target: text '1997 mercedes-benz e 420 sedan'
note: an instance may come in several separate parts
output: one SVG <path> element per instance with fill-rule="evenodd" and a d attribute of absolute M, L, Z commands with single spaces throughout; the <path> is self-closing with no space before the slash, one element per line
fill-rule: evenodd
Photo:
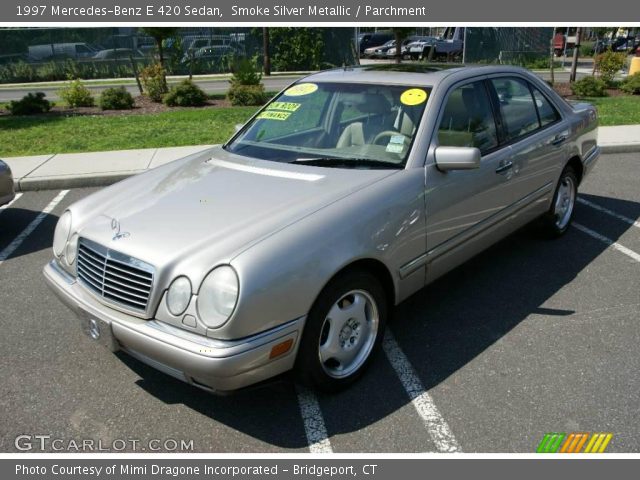
<path fill-rule="evenodd" d="M 520 68 L 491 66 L 448 68 L 380 66 L 346 68 L 313 74 L 288 87 L 261 109 L 228 142 L 114 184 L 71 205 L 59 218 L 53 242 L 54 259 L 43 269 L 47 281 L 62 301 L 76 312 L 89 336 L 115 350 L 121 350 L 166 373 L 204 389 L 219 392 L 240 389 L 293 369 L 300 381 L 322 390 L 336 390 L 358 379 L 380 346 L 389 312 L 400 301 L 533 219 L 551 236 L 561 236 L 570 225 L 578 186 L 598 159 L 596 110 L 588 104 L 568 104 L 540 79 Z"/>

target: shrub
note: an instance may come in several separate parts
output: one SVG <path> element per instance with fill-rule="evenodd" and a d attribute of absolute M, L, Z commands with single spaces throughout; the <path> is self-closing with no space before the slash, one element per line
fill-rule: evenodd
<path fill-rule="evenodd" d="M 41 92 L 36 92 L 35 94 L 29 93 L 20 100 L 18 101 L 11 101 L 6 107 L 12 115 L 26 115 L 44 113 L 48 112 L 51 109 L 52 105 L 49 101 L 45 99 L 45 93 Z"/>
<path fill-rule="evenodd" d="M 591 41 L 583 41 L 580 46 L 579 49 L 579 56 L 581 57 L 585 57 L 592 56 L 594 50 L 595 42 Z"/>
<path fill-rule="evenodd" d="M 581 97 L 602 97 L 607 96 L 606 88 L 607 84 L 601 79 L 590 76 L 588 76 L 571 84 L 571 89 L 574 94 Z"/>
<path fill-rule="evenodd" d="M 143 68 L 140 73 L 140 77 L 143 87 L 144 92 L 153 102 L 161 102 L 164 96 L 167 92 L 166 77 L 166 73 L 161 64 L 155 64 Z"/>
<path fill-rule="evenodd" d="M 257 58 L 255 57 L 251 59 L 244 57 L 238 59 L 234 59 L 231 69 L 233 73 L 232 77 L 230 81 L 232 85 L 258 85 L 261 83 L 262 75 L 258 69 L 257 64 Z"/>
<path fill-rule="evenodd" d="M 622 52 L 607 51 L 600 54 L 595 57 L 595 62 L 596 68 L 600 73 L 601 78 L 608 84 L 612 82 L 617 72 L 624 67 L 626 60 L 626 54 Z"/>
<path fill-rule="evenodd" d="M 256 85 L 250 85 L 232 84 L 226 96 L 233 106 L 250 106 L 263 105 L 267 99 L 266 93 L 262 84 Z"/>
<path fill-rule="evenodd" d="M 102 110 L 123 110 L 132 109 L 135 103 L 132 95 L 122 86 L 120 87 L 114 87 L 104 90 L 101 95 L 99 101 L 99 105 Z"/>
<path fill-rule="evenodd" d="M 168 94 L 164 98 L 164 103 L 168 106 L 181 106 L 185 107 L 192 106 L 201 106 L 205 104 L 207 100 L 207 96 L 201 88 L 194 84 L 189 80 L 186 80 L 171 88 Z"/>
<path fill-rule="evenodd" d="M 626 93 L 634 95 L 640 94 L 640 72 L 636 72 L 635 74 L 628 76 L 622 83 L 621 81 L 620 89 Z"/>
<path fill-rule="evenodd" d="M 88 88 L 82 84 L 81 80 L 77 79 L 71 81 L 68 86 L 60 90 L 59 93 L 60 97 L 71 107 L 90 107 L 94 105 L 94 100 Z"/>

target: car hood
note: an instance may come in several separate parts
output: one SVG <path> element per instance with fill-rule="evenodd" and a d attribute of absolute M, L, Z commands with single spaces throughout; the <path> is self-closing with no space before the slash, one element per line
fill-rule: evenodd
<path fill-rule="evenodd" d="M 85 205 L 79 204 L 79 216 L 84 218 L 79 230 L 80 235 L 113 249 L 145 261 L 159 268 L 182 262 L 198 264 L 205 269 L 215 262 L 227 261 L 261 239 L 324 207 L 392 174 L 398 170 L 361 170 L 324 168 L 257 160 L 230 154 L 218 146 L 209 150 L 166 165 L 112 186 L 88 198 Z"/>

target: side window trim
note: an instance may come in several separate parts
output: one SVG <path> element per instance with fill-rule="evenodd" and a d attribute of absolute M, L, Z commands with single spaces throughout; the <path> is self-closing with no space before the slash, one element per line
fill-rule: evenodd
<path fill-rule="evenodd" d="M 535 132 L 540 131 L 543 127 L 539 110 L 534 93 L 533 92 L 532 85 L 527 80 L 526 84 L 534 106 L 536 112 L 536 116 L 538 121 L 538 127 L 537 129 L 532 132 Z"/>

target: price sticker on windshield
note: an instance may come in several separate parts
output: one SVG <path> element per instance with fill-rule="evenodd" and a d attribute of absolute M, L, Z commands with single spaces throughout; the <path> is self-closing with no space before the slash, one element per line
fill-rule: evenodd
<path fill-rule="evenodd" d="M 288 96 L 301 96 L 310 94 L 318 90 L 318 85 L 313 83 L 300 83 L 286 90 L 284 94 Z"/>
<path fill-rule="evenodd" d="M 267 110 L 281 110 L 289 112 L 294 112 L 299 109 L 301 105 L 300 103 L 286 102 L 273 102 L 267 106 Z"/>
<path fill-rule="evenodd" d="M 427 93 L 425 90 L 417 88 L 413 88 L 404 91 L 400 98 L 401 103 L 408 106 L 413 106 L 418 105 L 424 103 L 427 99 Z"/>
<path fill-rule="evenodd" d="M 262 112 L 256 117 L 259 119 L 263 119 L 283 121 L 287 120 L 291 114 L 290 112 L 286 112 L 276 111 L 267 110 L 267 111 Z"/>

